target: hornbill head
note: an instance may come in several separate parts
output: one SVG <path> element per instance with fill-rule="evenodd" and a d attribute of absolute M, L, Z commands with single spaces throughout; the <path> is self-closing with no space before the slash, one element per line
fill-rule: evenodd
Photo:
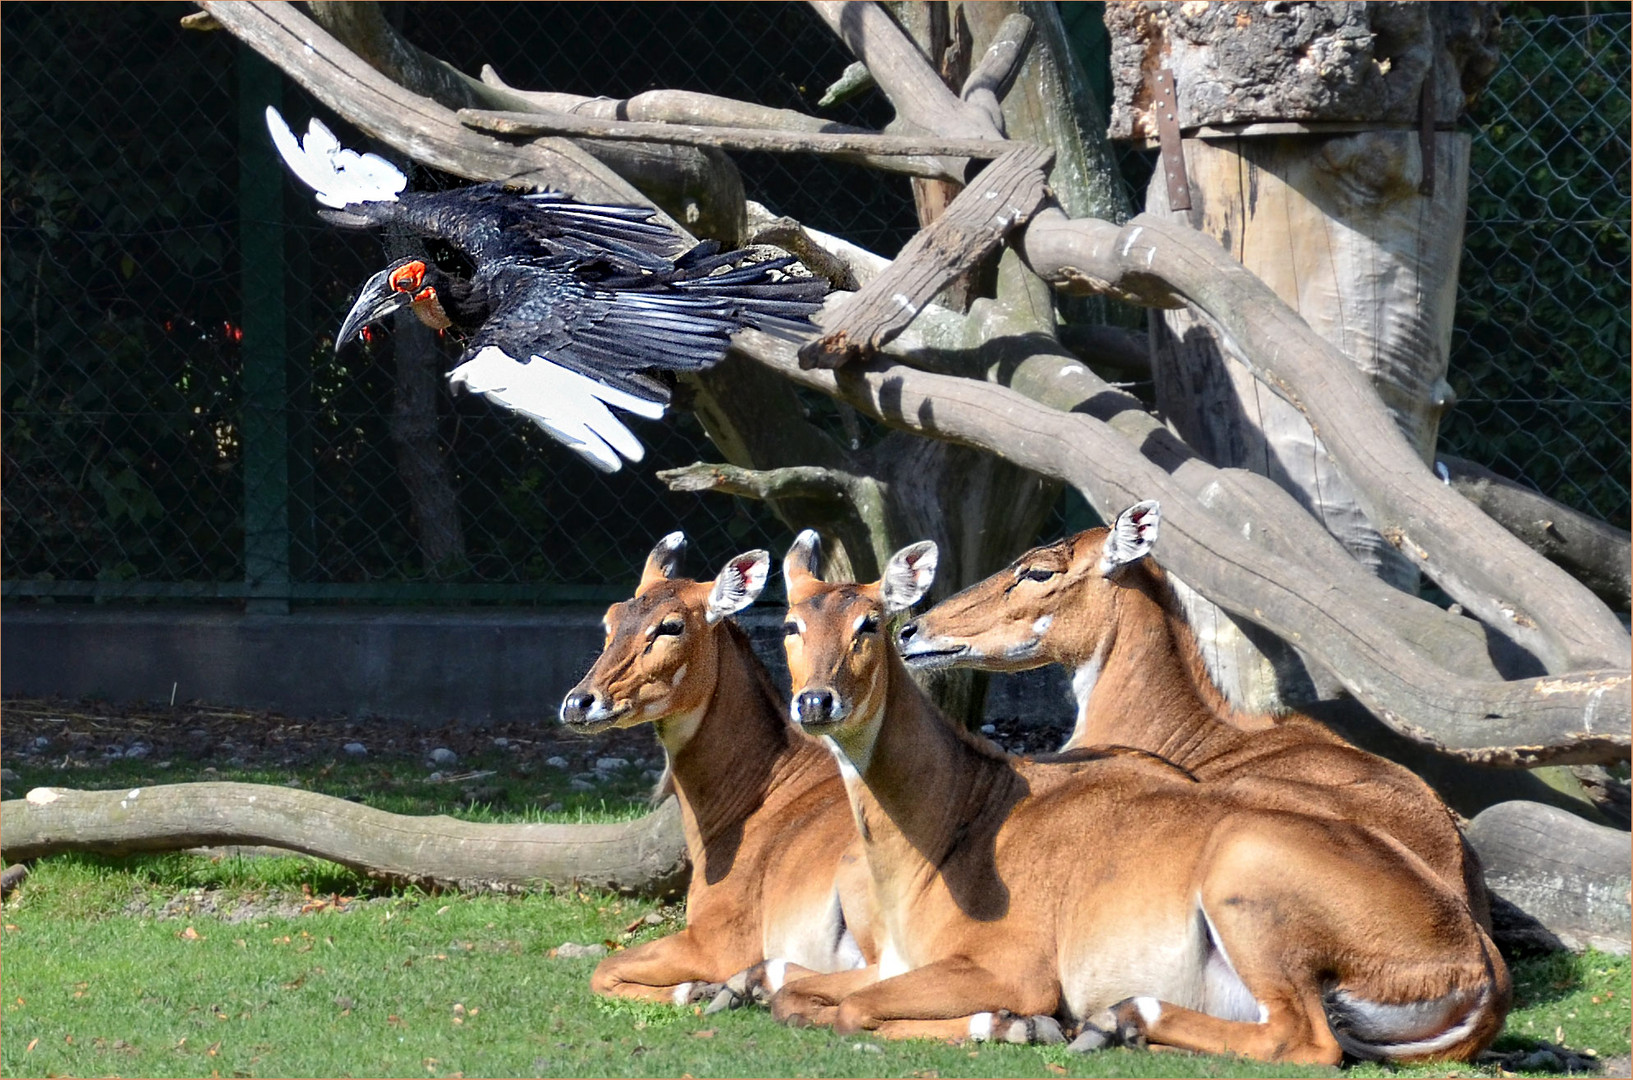
<path fill-rule="evenodd" d="M 380 321 L 404 307 L 411 307 L 422 322 L 435 329 L 444 329 L 451 324 L 439 294 L 451 279 L 426 259 L 412 257 L 399 260 L 369 279 L 348 314 L 336 338 L 336 351 L 369 324 Z"/>

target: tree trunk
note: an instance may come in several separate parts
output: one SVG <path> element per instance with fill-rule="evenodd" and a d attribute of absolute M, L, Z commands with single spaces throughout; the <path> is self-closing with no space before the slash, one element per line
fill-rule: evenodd
<path fill-rule="evenodd" d="M 690 870 L 677 803 L 672 797 L 640 820 L 604 825 L 478 824 L 441 816 L 424 817 L 392 814 L 338 798 L 281 786 L 209 781 L 102 792 L 37 787 L 23 799 L 0 802 L 0 850 L 12 862 L 69 851 L 122 855 L 220 845 L 262 845 L 327 859 L 369 876 L 424 886 L 519 891 L 548 886 L 597 888 L 646 896 L 671 896 L 683 893 Z"/>
<path fill-rule="evenodd" d="M 437 403 L 440 397 L 445 358 L 434 333 L 410 311 L 404 309 L 393 320 L 395 375 L 390 433 L 396 452 L 399 477 L 408 493 L 423 569 L 432 578 L 444 578 L 464 565 L 466 549 L 454 485 L 437 430 Z"/>
<path fill-rule="evenodd" d="M 1166 156 L 1147 190 L 1147 212 L 1181 220 L 1215 239 L 1366 374 L 1413 448 L 1428 463 L 1449 393 L 1446 375 L 1467 192 L 1468 136 L 1432 129 L 1454 121 L 1464 105 L 1463 68 L 1485 52 L 1451 51 L 1466 41 L 1486 41 L 1482 9 L 1400 12 L 1387 5 L 1288 8 L 1282 15 L 1263 5 L 1221 4 L 1204 11 L 1179 4 L 1115 5 L 1107 12 L 1116 44 L 1117 129 L 1156 135 L 1158 102 L 1147 74 L 1167 68 L 1175 84 L 1175 125 L 1196 134 L 1181 141 L 1189 209 L 1173 210 Z M 1293 405 L 1273 394 L 1189 309 L 1178 309 L 1152 319 L 1153 373 L 1158 411 L 1187 443 L 1213 465 L 1258 471 L 1291 492 L 1358 560 L 1396 587 L 1416 593 L 1418 570 L 1366 519 L 1349 480 L 1332 461 L 1307 418 Z M 1272 643 L 1262 652 L 1234 620 L 1189 590 L 1180 590 L 1211 669 L 1233 701 L 1267 710 L 1304 700 L 1314 691 L 1290 651 Z M 1413 103 L 1428 103 L 1428 132 L 1421 130 Z M 1270 130 L 1332 130 L 1333 134 L 1253 134 Z M 1137 42 L 1143 67 L 1128 66 Z M 1484 71 L 1470 70 L 1469 82 L 1483 82 Z"/>

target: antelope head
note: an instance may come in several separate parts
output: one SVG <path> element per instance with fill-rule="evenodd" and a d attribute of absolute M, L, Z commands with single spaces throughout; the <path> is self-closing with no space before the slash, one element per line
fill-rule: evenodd
<path fill-rule="evenodd" d="M 949 598 L 897 631 L 901 655 L 910 666 L 923 669 L 960 666 L 999 671 L 1020 671 L 1053 663 L 1076 664 L 1098 655 L 1116 625 L 1116 601 L 1123 569 L 1147 556 L 1157 537 L 1161 509 L 1156 501 L 1142 501 L 1124 510 L 1109 529 L 1100 527 L 1024 553 L 1007 568 Z"/>
<path fill-rule="evenodd" d="M 606 638 L 603 651 L 588 673 L 564 699 L 560 711 L 561 722 L 584 733 L 700 714 L 711 698 L 717 681 L 723 620 L 752 603 L 764 588 L 769 567 L 769 554 L 761 549 L 733 557 L 713 581 L 699 582 L 676 576 L 685 544 L 684 534 L 675 531 L 659 541 L 649 556 L 634 598 L 609 607 L 603 622 Z"/>
<path fill-rule="evenodd" d="M 828 584 L 816 575 L 819 539 L 812 529 L 801 533 L 782 564 L 789 604 L 784 629 L 792 692 L 791 718 L 810 734 L 833 736 L 857 760 L 848 744 L 858 728 L 875 728 L 885 700 L 891 647 L 886 632 L 886 622 L 921 599 L 934 580 L 938 550 L 933 541 L 922 541 L 902 549 L 889 560 L 880 581 L 870 584 Z M 871 746 L 871 735 L 863 735 L 862 740 Z"/>

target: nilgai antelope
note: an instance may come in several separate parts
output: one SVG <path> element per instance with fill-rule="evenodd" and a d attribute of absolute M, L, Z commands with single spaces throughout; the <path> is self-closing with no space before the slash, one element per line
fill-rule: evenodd
<path fill-rule="evenodd" d="M 1071 670 L 1079 715 L 1063 750 L 1099 745 L 1124 745 L 1158 754 L 1204 779 L 1248 783 L 1278 808 L 1335 817 L 1383 830 L 1406 846 L 1467 901 L 1477 920 L 1489 930 L 1489 901 L 1477 857 L 1463 839 L 1451 812 L 1428 785 L 1408 769 L 1354 747 L 1309 717 L 1245 713 L 1232 708 L 1209 676 L 1194 635 L 1161 568 L 1148 556 L 1159 532 L 1160 506 L 1149 500 L 1123 510 L 1110 529 L 1099 528 L 1026 552 L 1005 569 L 955 595 L 899 628 L 901 657 L 915 669 L 955 666 L 1014 672 L 1059 663 Z"/>
<path fill-rule="evenodd" d="M 1498 1033 L 1510 1002 L 1510 984 L 1503 961 L 1464 903 L 1399 842 L 1349 822 L 1263 809 L 1230 785 L 1202 784 L 1176 766 L 1133 749 L 1080 750 L 1056 763 L 1011 757 L 948 722 L 915 684 L 884 633 L 886 620 L 920 599 L 933 578 L 936 550 L 930 542 L 912 545 L 890 558 L 880 583 L 826 584 L 814 576 L 815 533 L 806 532 L 784 560 L 790 601 L 785 628 L 795 715 L 807 732 L 826 738 L 840 763 L 869 868 L 880 953 L 877 970 L 812 976 L 786 985 L 771 1002 L 778 1018 L 907 1037 L 1025 1037 L 1054 1015 L 1084 1034 L 1271 1059 L 1336 1064 L 1344 1055 L 1401 1060 L 1471 1058 Z"/>
<path fill-rule="evenodd" d="M 675 577 L 686 540 L 678 531 L 661 539 L 649 556 L 634 598 L 608 608 L 604 651 L 561 705 L 561 721 L 581 732 L 651 723 L 663 745 L 680 807 L 692 869 L 685 930 L 608 956 L 591 976 L 595 993 L 682 1004 L 714 996 L 726 979 L 763 960 L 774 960 L 779 984 L 784 964 L 826 973 L 861 966 L 871 955 L 865 867 L 852 847 L 857 840 L 847 796 L 830 753 L 790 724 L 785 703 L 731 615 L 752 603 L 764 588 L 770 558 L 764 550 L 737 555 L 709 583 Z"/>

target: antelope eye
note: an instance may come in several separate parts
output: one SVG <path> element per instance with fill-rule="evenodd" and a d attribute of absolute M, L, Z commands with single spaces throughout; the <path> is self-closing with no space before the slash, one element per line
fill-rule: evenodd
<path fill-rule="evenodd" d="M 869 614 L 863 617 L 857 628 L 858 633 L 866 634 L 877 632 L 879 628 L 879 619 L 877 614 Z"/>
<path fill-rule="evenodd" d="M 1058 571 L 1052 569 L 1039 567 L 1029 567 L 1019 573 L 1019 579 L 1036 582 L 1042 582 L 1058 575 Z"/>
<path fill-rule="evenodd" d="M 684 631 L 685 625 L 684 620 L 678 617 L 670 617 L 661 621 L 655 629 L 655 636 L 678 636 Z"/>
<path fill-rule="evenodd" d="M 783 628 L 785 637 L 795 636 L 799 633 L 798 624 L 790 620 L 785 623 Z"/>

